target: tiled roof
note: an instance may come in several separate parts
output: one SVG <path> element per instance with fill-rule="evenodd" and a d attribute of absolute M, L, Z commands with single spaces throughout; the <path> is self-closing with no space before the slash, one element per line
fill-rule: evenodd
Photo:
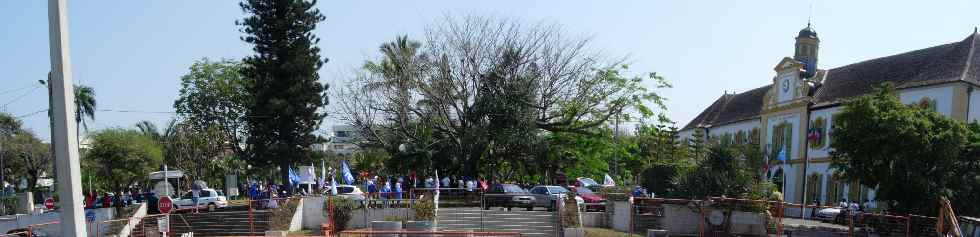
<path fill-rule="evenodd" d="M 815 106 L 829 105 L 842 100 L 867 93 L 875 86 L 885 82 L 893 82 L 898 88 L 929 85 L 948 82 L 959 81 L 980 85 L 980 52 L 973 52 L 980 46 L 977 31 L 961 41 L 865 61 L 827 70 L 826 76 L 813 95 Z M 738 94 L 726 94 L 719 98 L 688 124 L 684 126 L 682 130 L 704 126 L 715 126 L 743 120 L 758 117 L 762 107 L 764 96 L 772 85 L 768 85 Z"/>
<path fill-rule="evenodd" d="M 980 85 L 980 63 L 979 54 L 970 53 L 976 48 L 978 43 L 976 34 L 972 34 L 962 41 L 865 61 L 828 70 L 828 74 L 822 84 L 814 95 L 815 104 L 839 102 L 839 100 L 861 95 L 869 92 L 871 88 L 885 82 L 891 81 L 898 87 L 908 87 L 934 84 L 962 80 Z"/>
<path fill-rule="evenodd" d="M 717 99 L 713 104 L 706 109 L 694 119 L 681 129 L 684 130 L 700 126 L 717 125 L 725 124 L 744 120 L 759 117 L 765 95 L 769 90 L 772 85 L 768 85 L 737 94 L 726 94 Z"/>

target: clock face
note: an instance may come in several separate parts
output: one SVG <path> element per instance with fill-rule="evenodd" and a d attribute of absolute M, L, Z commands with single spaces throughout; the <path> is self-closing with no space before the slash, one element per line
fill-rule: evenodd
<path fill-rule="evenodd" d="M 784 93 L 789 91 L 789 79 L 783 79 L 782 83 L 781 84 L 781 88 Z"/>

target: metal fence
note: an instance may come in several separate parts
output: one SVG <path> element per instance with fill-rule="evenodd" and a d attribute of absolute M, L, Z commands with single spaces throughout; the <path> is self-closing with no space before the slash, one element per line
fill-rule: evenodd
<path fill-rule="evenodd" d="M 360 236 L 383 237 L 397 237 L 406 236 L 413 237 L 446 236 L 446 237 L 453 236 L 462 236 L 466 237 L 479 236 L 522 236 L 522 234 L 515 232 L 484 232 L 462 231 L 393 231 L 371 230 L 359 230 L 355 231 L 345 231 L 341 232 L 336 236 Z"/>
<path fill-rule="evenodd" d="M 754 200 L 714 197 L 701 200 L 654 198 L 633 198 L 628 204 L 629 234 L 637 233 L 644 234 L 648 230 L 660 230 L 672 228 L 672 232 L 687 228 L 690 234 L 701 236 L 760 235 L 783 235 L 804 234 L 825 236 L 936 236 L 936 217 L 863 212 L 839 207 L 840 212 L 833 217 L 829 217 L 817 215 L 817 210 L 838 208 L 831 206 L 809 205 L 763 200 Z M 804 218 L 786 217 L 787 211 L 799 212 Z M 609 216 L 615 216 L 617 211 L 614 207 Z M 812 218 L 820 216 L 821 221 Z"/>

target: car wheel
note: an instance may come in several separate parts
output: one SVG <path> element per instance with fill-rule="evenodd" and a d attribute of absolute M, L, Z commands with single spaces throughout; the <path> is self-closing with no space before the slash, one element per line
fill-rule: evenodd
<path fill-rule="evenodd" d="M 216 210 L 217 207 L 216 206 L 214 203 L 210 203 L 207 208 L 208 212 L 212 212 Z"/>
<path fill-rule="evenodd" d="M 533 211 L 534 207 L 533 206 L 529 206 L 525 208 L 527 209 L 525 210 L 529 211 Z"/>
<path fill-rule="evenodd" d="M 507 207 L 507 209 L 506 207 L 507 211 L 512 211 L 512 207 Z"/>

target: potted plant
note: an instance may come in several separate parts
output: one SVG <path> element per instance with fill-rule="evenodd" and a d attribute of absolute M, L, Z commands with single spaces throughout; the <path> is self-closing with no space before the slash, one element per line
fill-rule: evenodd
<path fill-rule="evenodd" d="M 406 221 L 404 226 L 407 231 L 435 231 L 436 227 L 434 223 L 436 216 L 435 204 L 431 197 L 427 197 L 419 200 L 411 206 L 414 215 L 411 221 Z M 413 234 L 406 236 L 413 237 L 430 237 L 435 235 L 429 234 Z"/>

